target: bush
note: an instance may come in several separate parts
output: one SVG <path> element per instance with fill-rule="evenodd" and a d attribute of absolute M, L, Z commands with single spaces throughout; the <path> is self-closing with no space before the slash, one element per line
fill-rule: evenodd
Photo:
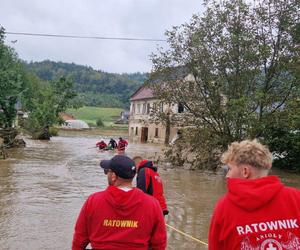
<path fill-rule="evenodd" d="M 50 127 L 50 131 L 49 131 L 51 136 L 57 136 L 58 134 L 58 129 L 54 127 Z"/>
<path fill-rule="evenodd" d="M 95 128 L 96 127 L 95 123 L 91 122 L 89 122 L 87 123 L 90 128 Z"/>
<path fill-rule="evenodd" d="M 103 127 L 104 125 L 103 120 L 102 122 L 101 118 L 98 118 L 96 122 L 97 127 Z"/>

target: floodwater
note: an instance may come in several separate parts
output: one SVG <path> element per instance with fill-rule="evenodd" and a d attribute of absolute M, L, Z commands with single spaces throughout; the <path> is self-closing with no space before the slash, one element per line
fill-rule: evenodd
<path fill-rule="evenodd" d="M 70 249 L 74 225 L 81 206 L 88 195 L 106 188 L 107 182 L 106 178 L 99 166 L 99 161 L 113 156 L 113 152 L 99 152 L 94 146 L 100 136 L 90 135 L 78 136 L 71 134 L 52 138 L 50 142 L 26 140 L 27 148 L 10 151 L 11 158 L 0 162 L 0 249 Z M 207 234 L 211 215 L 215 202 L 225 191 L 225 185 L 223 176 L 208 172 L 167 169 L 160 168 L 159 172 L 163 179 L 165 188 L 165 192 L 170 214 L 165 222 L 180 231 L 207 243 Z M 208 249 L 205 245 L 194 239 L 187 237 L 172 229 L 168 228 L 168 249 Z M 151 159 L 163 149 L 159 146 L 150 144 L 129 144 L 127 152 L 128 156 L 141 155 Z M 299 176 L 285 173 L 277 172 L 286 184 L 300 188 Z"/>

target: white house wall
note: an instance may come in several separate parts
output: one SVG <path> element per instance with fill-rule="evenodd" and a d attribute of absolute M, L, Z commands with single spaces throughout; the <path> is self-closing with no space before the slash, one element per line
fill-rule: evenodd
<path fill-rule="evenodd" d="M 160 102 L 156 99 L 149 99 L 147 100 L 137 100 L 131 102 L 130 110 L 129 131 L 129 135 L 130 139 L 134 142 L 140 142 L 142 134 L 142 128 L 144 127 L 148 128 L 148 137 L 147 141 L 155 143 L 164 143 L 165 139 L 165 134 L 166 130 L 165 126 L 161 123 L 156 124 L 156 123 L 151 122 L 150 117 L 151 108 L 153 108 L 154 103 Z M 168 104 L 163 104 L 163 112 L 165 112 L 168 108 L 172 110 L 173 113 L 177 113 L 178 109 L 178 105 L 172 105 L 170 108 Z M 170 136 L 170 141 L 176 134 L 178 129 L 174 127 L 171 127 Z M 150 111 L 149 109 L 150 106 Z"/>

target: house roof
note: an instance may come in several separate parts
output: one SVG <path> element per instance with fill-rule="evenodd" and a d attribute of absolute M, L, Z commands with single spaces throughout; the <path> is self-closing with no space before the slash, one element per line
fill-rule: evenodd
<path fill-rule="evenodd" d="M 153 92 L 150 88 L 145 86 L 142 86 L 131 96 L 130 101 L 134 101 L 139 100 L 155 98 L 155 95 L 154 97 Z"/>
<path fill-rule="evenodd" d="M 182 79 L 187 76 L 189 72 L 187 67 L 183 66 L 177 66 L 179 67 L 168 68 L 162 72 L 157 72 L 148 80 L 148 84 L 161 84 L 166 81 L 175 81 L 179 79 Z M 147 99 L 151 99 L 155 98 L 155 96 L 152 89 L 148 87 L 145 84 L 142 86 L 133 93 L 130 98 L 130 101 L 142 100 Z"/>
<path fill-rule="evenodd" d="M 66 113 L 63 112 L 59 114 L 60 118 L 65 121 L 68 120 L 75 120 L 75 117 L 73 115 Z"/>

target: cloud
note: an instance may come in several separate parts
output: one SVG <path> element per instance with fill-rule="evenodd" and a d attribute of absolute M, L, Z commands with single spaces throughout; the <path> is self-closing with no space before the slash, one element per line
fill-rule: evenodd
<path fill-rule="evenodd" d="M 38 0 L 2 0 L 0 23 L 7 31 L 14 32 L 44 33 L 55 34 L 114 37 L 128 37 L 165 39 L 164 32 L 172 27 L 189 21 L 192 15 L 201 11 L 201 1 L 195 0 L 46 0 L 42 1 Z M 155 51 L 158 43 L 150 42 L 128 41 L 96 40 L 61 38 L 20 36 L 7 34 L 6 43 L 15 48 L 21 59 L 32 61 L 39 61 L 47 59 L 56 61 L 71 62 L 84 65 L 88 65 L 94 68 L 110 72 L 133 72 L 140 71 L 145 72 L 151 70 L 150 54 Z M 15 43 L 10 43 L 14 40 L 19 40 Z"/>

